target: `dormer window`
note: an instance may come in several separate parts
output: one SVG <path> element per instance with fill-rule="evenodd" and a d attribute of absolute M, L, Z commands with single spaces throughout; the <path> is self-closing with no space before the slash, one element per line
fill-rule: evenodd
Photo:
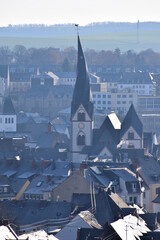
<path fill-rule="evenodd" d="M 85 113 L 83 112 L 78 112 L 78 121 L 85 121 Z"/>
<path fill-rule="evenodd" d="M 129 131 L 128 134 L 128 140 L 133 140 L 134 138 L 134 132 L 133 131 Z"/>
<path fill-rule="evenodd" d="M 84 145 L 85 145 L 85 134 L 83 132 L 79 132 L 78 136 L 77 137 L 77 145 L 81 146 Z"/>
<path fill-rule="evenodd" d="M 134 145 L 131 143 L 129 143 L 128 146 L 128 148 L 134 148 Z"/>

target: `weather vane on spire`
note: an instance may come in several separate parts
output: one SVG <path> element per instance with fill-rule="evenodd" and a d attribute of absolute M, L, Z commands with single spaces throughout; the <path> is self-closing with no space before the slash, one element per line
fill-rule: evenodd
<path fill-rule="evenodd" d="M 79 35 L 79 24 L 75 24 L 75 26 L 77 30 L 77 35 Z"/>

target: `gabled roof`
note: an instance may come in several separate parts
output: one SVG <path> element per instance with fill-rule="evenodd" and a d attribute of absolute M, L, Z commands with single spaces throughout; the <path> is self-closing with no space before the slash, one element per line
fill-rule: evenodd
<path fill-rule="evenodd" d="M 16 114 L 12 101 L 10 97 L 6 97 L 4 101 L 3 108 L 3 115 L 16 115 Z"/>
<path fill-rule="evenodd" d="M 0 65 L 0 76 L 1 78 L 5 78 L 6 80 L 8 73 L 8 66 L 6 65 Z"/>
<path fill-rule="evenodd" d="M 121 78 L 119 82 L 121 84 L 152 84 L 152 82 L 151 78 L 150 73 L 144 72 L 128 72 L 130 73 L 124 72 L 121 76 Z"/>
<path fill-rule="evenodd" d="M 71 107 L 71 117 L 73 117 L 79 106 L 82 104 L 83 106 L 86 110 L 90 117 L 91 119 L 93 116 L 93 105 L 92 98 L 91 94 L 90 87 L 89 79 L 87 66 L 84 55 L 79 37 L 78 35 L 78 52 L 77 71 L 77 75 L 76 82 L 73 95 Z"/>
<path fill-rule="evenodd" d="M 121 136 L 123 136 L 123 134 L 130 128 L 128 127 L 133 127 L 134 129 L 141 138 L 142 136 L 143 131 L 143 127 L 142 123 L 139 118 L 136 112 L 133 104 L 131 104 L 131 105 L 128 112 L 127 113 L 122 123 L 121 128 Z"/>

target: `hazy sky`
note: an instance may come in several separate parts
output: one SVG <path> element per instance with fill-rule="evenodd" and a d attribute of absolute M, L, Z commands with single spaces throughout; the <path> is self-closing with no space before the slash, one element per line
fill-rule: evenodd
<path fill-rule="evenodd" d="M 160 0 L 0 0 L 0 25 L 3 26 L 10 24 L 38 23 L 42 23 L 48 25 L 60 23 L 79 23 L 80 25 L 84 25 L 92 22 L 113 21 L 124 21 L 135 22 L 139 19 L 141 21 L 160 21 Z"/>

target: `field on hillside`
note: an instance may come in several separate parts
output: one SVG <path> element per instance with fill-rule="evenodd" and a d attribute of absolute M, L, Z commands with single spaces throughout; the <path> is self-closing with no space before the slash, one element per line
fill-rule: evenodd
<path fill-rule="evenodd" d="M 156 30 L 152 31 L 141 31 L 139 35 L 139 41 L 138 41 L 136 32 L 109 32 L 96 34 L 96 32 L 89 34 L 80 34 L 84 50 L 85 49 L 92 49 L 100 51 L 101 50 L 113 50 L 116 48 L 120 48 L 121 51 L 124 52 L 131 49 L 137 52 L 151 48 L 156 51 L 160 52 L 160 30 Z M 12 49 L 16 45 L 23 45 L 27 48 L 33 47 L 38 48 L 53 47 L 63 49 L 72 46 L 76 48 L 77 47 L 76 34 L 68 35 L 67 37 L 65 33 L 65 35 L 49 37 L 4 37 L 0 37 L 0 46 L 8 46 Z"/>

